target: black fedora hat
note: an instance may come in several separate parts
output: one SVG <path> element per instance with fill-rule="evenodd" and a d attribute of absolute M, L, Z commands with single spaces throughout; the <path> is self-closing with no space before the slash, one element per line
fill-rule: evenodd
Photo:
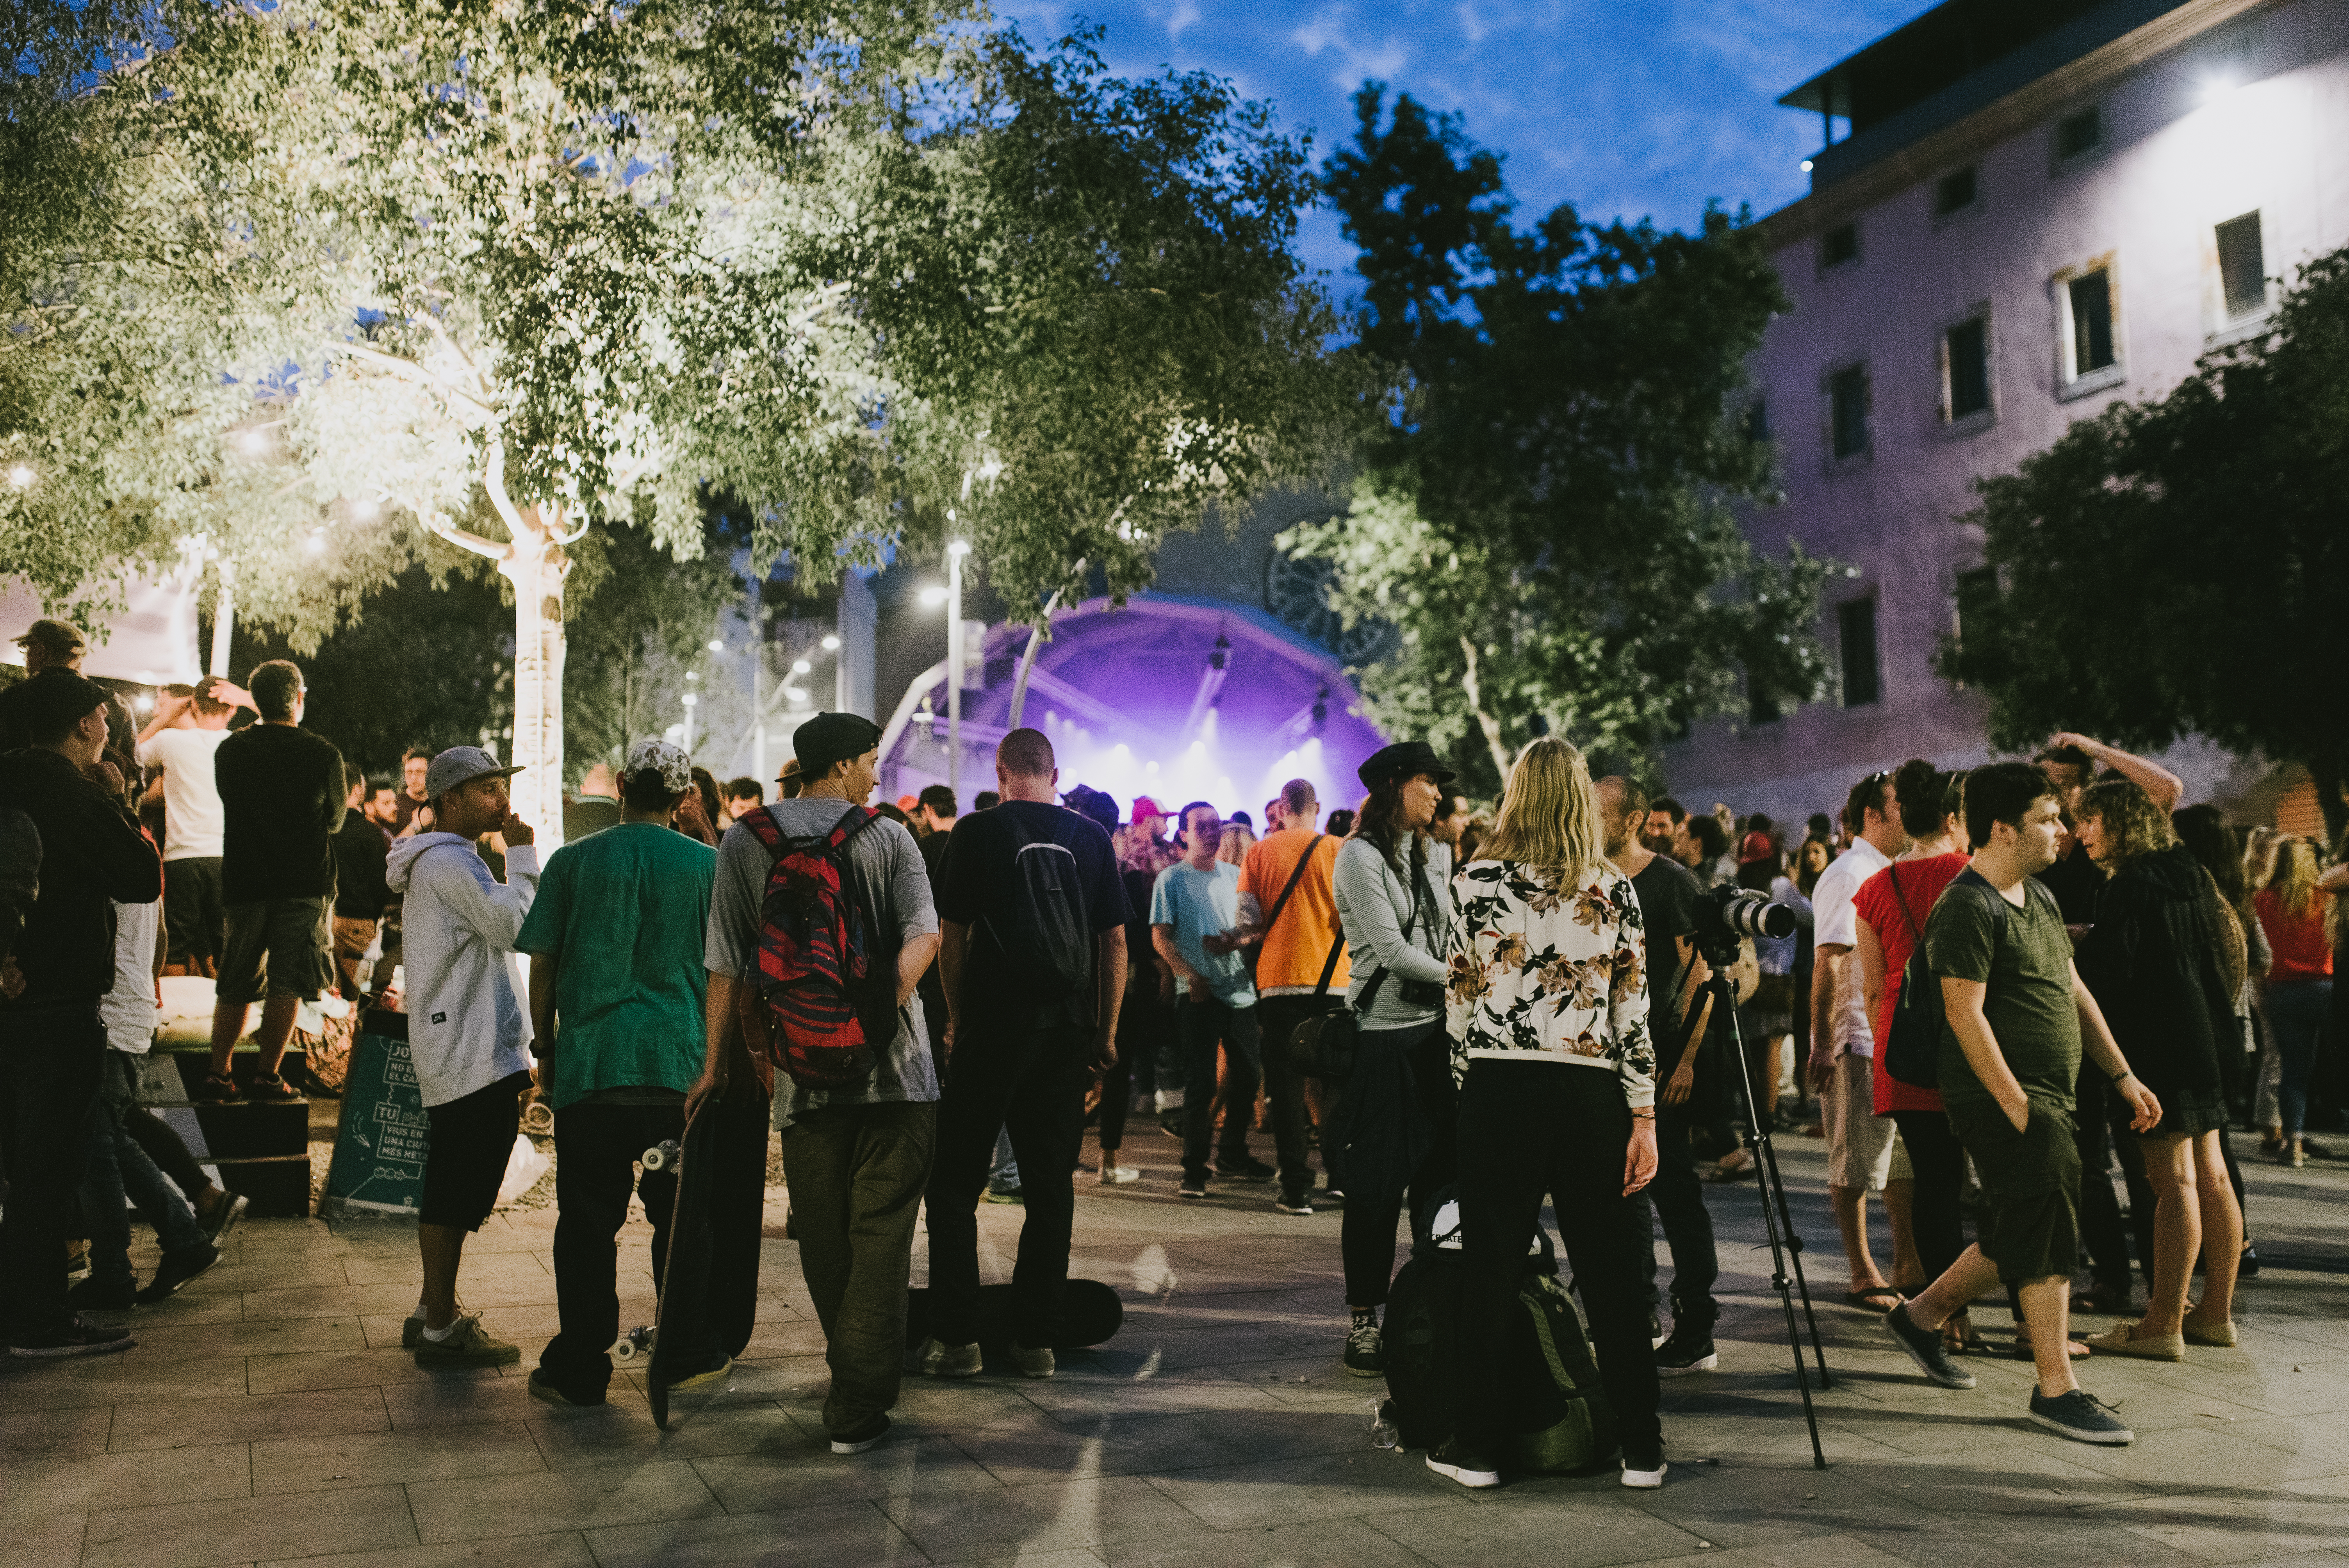
<path fill-rule="evenodd" d="M 1423 740 L 1408 740 L 1392 744 L 1376 752 L 1358 768 L 1358 777 L 1366 787 L 1375 788 L 1382 779 L 1406 779 L 1424 773 L 1438 784 L 1448 784 L 1457 777 L 1456 771 L 1445 766 L 1432 748 Z"/>

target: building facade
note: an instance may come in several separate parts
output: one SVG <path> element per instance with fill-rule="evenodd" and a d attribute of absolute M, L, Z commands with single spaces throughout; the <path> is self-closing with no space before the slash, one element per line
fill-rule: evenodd
<path fill-rule="evenodd" d="M 2114 401 L 2160 397 L 2210 349 L 2258 331 L 2301 263 L 2349 243 L 2349 4 L 2342 0 L 2108 0 L 1950 1 L 1787 94 L 1780 102 L 1822 115 L 1829 140 L 1811 160 L 1812 193 L 1764 221 L 1791 308 L 1771 324 L 1754 365 L 1754 418 L 1775 440 L 1785 500 L 1744 519 L 1755 545 L 1775 554 L 1793 541 L 1847 567 L 1826 593 L 1821 632 L 1837 673 L 1825 702 L 1709 721 L 1663 750 L 1668 782 L 1683 799 L 1793 817 L 1837 807 L 1855 779 L 1914 754 L 1953 767 L 1988 759 L 1987 702 L 1934 673 L 1936 654 L 1963 629 L 1968 599 L 1994 591 L 1969 512 L 1978 478 L 2006 472 Z M 2247 796 L 2263 770 L 2190 743 L 2168 757 L 2197 799 Z"/>

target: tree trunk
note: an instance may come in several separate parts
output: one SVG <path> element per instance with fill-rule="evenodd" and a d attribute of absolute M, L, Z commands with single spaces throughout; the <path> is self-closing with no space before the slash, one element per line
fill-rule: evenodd
<path fill-rule="evenodd" d="M 1464 634 L 1459 640 L 1466 661 L 1464 688 L 1495 764 L 1499 779 L 1505 787 L 1509 776 L 1511 760 L 1499 721 L 1485 707 L 1479 679 L 1479 657 L 1477 649 L 1472 639 Z"/>
<path fill-rule="evenodd" d="M 534 507 L 518 511 L 523 526 L 514 531 L 512 552 L 498 568 L 512 585 L 515 602 L 513 735 L 509 761 L 523 769 L 512 783 L 513 810 L 533 828 L 542 861 L 563 842 L 563 684 L 565 647 L 564 587 L 570 563 L 561 539 L 561 517 L 554 509 Z"/>

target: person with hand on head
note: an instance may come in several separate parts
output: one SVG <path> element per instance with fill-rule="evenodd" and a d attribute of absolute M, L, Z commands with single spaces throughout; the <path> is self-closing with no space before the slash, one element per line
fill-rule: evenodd
<path fill-rule="evenodd" d="M 161 769 L 165 829 L 163 848 L 166 888 L 163 912 L 168 944 L 168 963 L 177 974 L 214 975 L 225 936 L 222 891 L 224 808 L 214 772 L 218 750 L 229 740 L 233 707 L 214 696 L 209 680 L 181 697 L 168 690 L 159 697 L 151 720 L 137 735 L 135 755 L 140 765 Z"/>
<path fill-rule="evenodd" d="M 2044 776 L 2031 765 L 2010 761 L 1976 769 L 1967 776 L 1963 796 L 1972 857 L 1936 903 L 1924 931 L 1927 966 L 1940 986 L 1944 1018 L 1936 1072 L 1951 1130 L 1971 1159 L 1981 1188 L 1977 1239 L 1935 1283 L 1884 1315 L 1885 1329 L 1930 1380 L 1947 1388 L 1972 1388 L 1977 1380 L 1950 1359 L 1940 1329 L 1954 1314 L 1999 1281 L 2018 1293 L 2038 1377 L 2027 1410 L 2033 1421 L 2070 1439 L 2107 1446 L 2129 1443 L 2134 1436 L 2106 1405 L 2079 1388 L 2068 1348 L 2069 1289 L 2079 1255 L 2079 1159 L 2073 1135 L 2074 1089 L 2084 1054 L 2129 1105 L 2132 1128 L 2143 1133 L 2158 1124 L 2163 1109 L 2152 1091 L 2136 1078 L 2074 963 L 2061 910 L 2035 875 L 2054 862 L 2061 810 Z"/>
<path fill-rule="evenodd" d="M 1661 1488 L 1666 1476 L 1657 1375 L 1634 1251 L 1649 1235 L 1640 1192 L 1657 1171 L 1654 1079 L 1641 905 L 1631 881 L 1603 856 L 1605 832 L 1584 758 L 1565 739 L 1547 736 L 1530 744 L 1513 766 L 1484 856 L 1453 879 L 1460 920 L 1449 951 L 1446 1023 L 1460 1097 L 1458 1185 L 1464 1265 L 1458 1338 L 1464 1398 L 1457 1433 L 1428 1456 L 1429 1468 L 1471 1487 L 1495 1486 L 1516 1392 L 1510 1381 L 1526 1262 L 1548 1197 L 1568 1255 L 1619 1442 L 1622 1486 Z"/>
<path fill-rule="evenodd" d="M 530 1086 L 532 1030 L 512 957 L 541 877 L 533 826 L 512 811 L 508 779 L 518 771 L 479 748 L 459 746 L 435 756 L 426 774 L 427 799 L 437 827 L 397 842 L 387 867 L 388 886 L 402 898 L 406 1000 L 411 1056 L 431 1133 L 418 1229 L 424 1284 L 418 1305 L 403 1326 L 403 1345 L 413 1348 L 419 1367 L 487 1366 L 518 1361 L 519 1347 L 489 1336 L 479 1315 L 462 1314 L 455 1296 L 464 1240 L 492 1213 L 519 1130 L 520 1095 Z M 492 831 L 505 841 L 505 882 L 495 879 L 475 845 Z"/>
<path fill-rule="evenodd" d="M 873 1060 L 864 1078 L 847 1088 L 812 1088 L 779 1072 L 772 1099 L 804 1279 L 825 1336 L 831 1385 L 822 1410 L 833 1454 L 860 1454 L 884 1440 L 901 1387 L 912 1237 L 936 1150 L 938 1079 L 916 987 L 938 949 L 937 922 L 927 877 L 910 832 L 864 806 L 877 783 L 879 727 L 855 714 L 822 712 L 793 732 L 800 792 L 739 820 L 722 840 L 703 956 L 708 975 L 703 1072 L 688 1098 L 688 1117 L 707 1097 L 726 1091 L 743 1036 L 740 1008 L 766 1006 L 755 995 L 769 873 L 788 846 L 825 841 L 849 819 L 849 832 L 836 851 L 843 891 L 861 914 L 866 942 L 867 1000 L 893 997 L 895 1027 L 886 1039 L 867 1036 Z"/>

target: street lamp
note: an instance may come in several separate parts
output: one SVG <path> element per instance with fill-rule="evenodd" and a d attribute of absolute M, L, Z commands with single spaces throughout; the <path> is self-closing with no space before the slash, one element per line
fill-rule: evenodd
<path fill-rule="evenodd" d="M 686 711 L 683 727 L 682 748 L 689 755 L 692 751 L 695 736 L 695 724 L 698 697 L 695 694 L 688 692 L 682 696 L 681 700 Z"/>
<path fill-rule="evenodd" d="M 962 761 L 961 724 L 961 696 L 965 663 L 963 618 L 961 614 L 964 562 L 971 552 L 968 542 L 956 539 L 947 544 L 948 580 L 947 593 L 948 622 L 948 644 L 949 789 L 960 799 L 959 778 Z"/>

